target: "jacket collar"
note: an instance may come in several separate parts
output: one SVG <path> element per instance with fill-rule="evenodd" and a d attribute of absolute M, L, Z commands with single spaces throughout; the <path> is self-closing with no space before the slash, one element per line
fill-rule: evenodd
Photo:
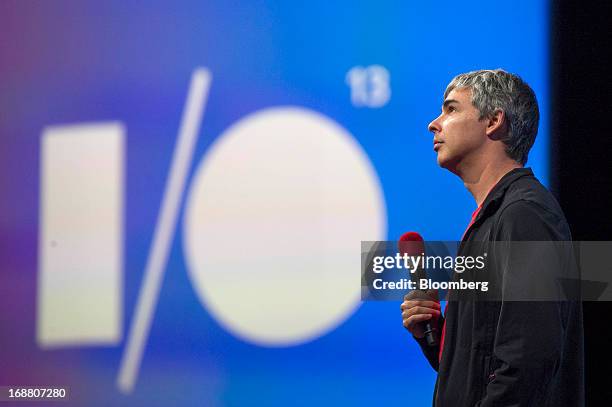
<path fill-rule="evenodd" d="M 472 227 L 479 222 L 482 218 L 487 217 L 498 209 L 502 202 L 508 188 L 517 180 L 524 177 L 529 176 L 533 177 L 533 171 L 529 168 L 514 168 L 503 176 L 487 195 L 476 218 L 472 224 Z"/>

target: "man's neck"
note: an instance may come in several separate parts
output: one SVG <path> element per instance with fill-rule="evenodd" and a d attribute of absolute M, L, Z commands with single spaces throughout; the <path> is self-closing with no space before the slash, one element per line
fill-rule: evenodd
<path fill-rule="evenodd" d="M 500 161 L 491 161 L 485 162 L 480 165 L 473 165 L 468 169 L 464 169 L 459 175 L 464 182 L 465 187 L 468 189 L 475 199 L 477 206 L 481 205 L 490 191 L 499 181 L 502 177 L 515 168 L 521 168 L 522 165 L 511 159 Z"/>

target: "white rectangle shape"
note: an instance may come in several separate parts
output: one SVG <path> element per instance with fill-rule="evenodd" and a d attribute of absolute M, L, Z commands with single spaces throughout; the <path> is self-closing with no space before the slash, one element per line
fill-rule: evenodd
<path fill-rule="evenodd" d="M 122 335 L 122 314 L 124 175 L 124 126 L 117 122 L 96 123 L 48 127 L 43 131 L 41 147 L 38 294 L 37 310 L 37 340 L 40 347 L 50 347 L 118 344 Z"/>

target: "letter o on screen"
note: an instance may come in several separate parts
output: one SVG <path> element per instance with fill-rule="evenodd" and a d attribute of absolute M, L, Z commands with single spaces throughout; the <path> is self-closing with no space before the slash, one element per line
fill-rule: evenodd
<path fill-rule="evenodd" d="M 353 313 L 360 303 L 360 241 L 385 240 L 387 223 L 383 192 L 378 177 L 369 159 L 351 134 L 341 126 L 326 116 L 311 110 L 295 107 L 276 107 L 258 111 L 230 126 L 211 146 L 196 170 L 187 198 L 183 223 L 183 244 L 189 277 L 202 304 L 221 326 L 242 340 L 264 346 L 292 346 L 315 339 L 334 329 Z"/>

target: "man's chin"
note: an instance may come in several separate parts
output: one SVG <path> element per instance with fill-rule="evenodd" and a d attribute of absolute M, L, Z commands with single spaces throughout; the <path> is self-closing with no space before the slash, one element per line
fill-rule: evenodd
<path fill-rule="evenodd" d="M 439 166 L 439 167 L 444 168 L 446 169 L 449 163 L 449 160 L 445 158 L 443 154 L 438 153 L 437 158 L 437 162 Z"/>
<path fill-rule="evenodd" d="M 456 166 L 457 162 L 451 158 L 439 153 L 437 157 L 437 162 L 439 166 L 440 167 L 450 171 L 453 172 Z"/>

